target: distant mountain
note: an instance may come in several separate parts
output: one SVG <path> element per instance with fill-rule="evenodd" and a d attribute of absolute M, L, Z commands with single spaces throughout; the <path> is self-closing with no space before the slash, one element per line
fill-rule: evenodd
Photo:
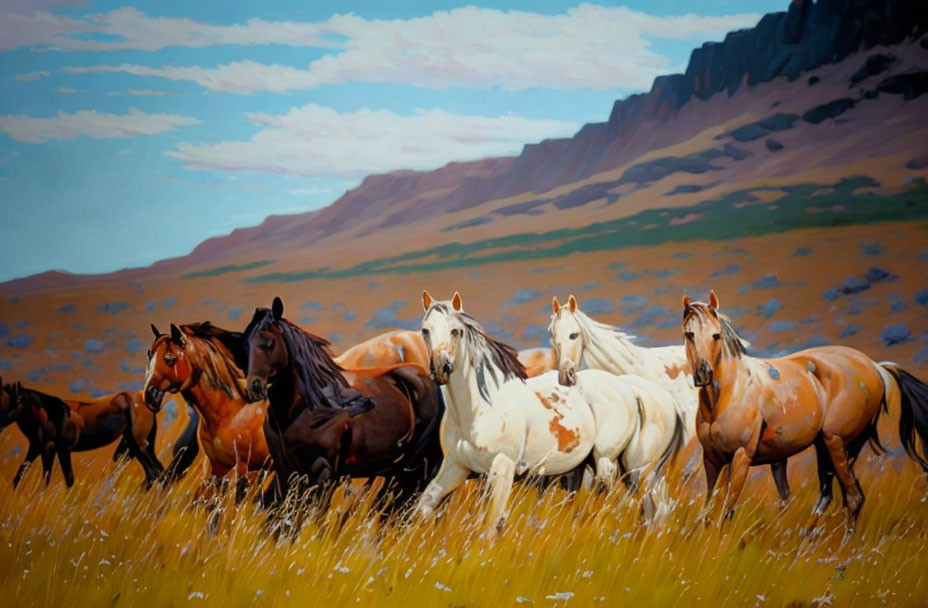
<path fill-rule="evenodd" d="M 261 273 L 332 267 L 327 252 L 341 246 L 349 264 L 433 247 L 450 240 L 469 242 L 526 231 L 541 232 L 563 225 L 576 227 L 620 218 L 654 208 L 685 208 L 741 194 L 745 205 L 764 198 L 762 190 L 793 194 L 800 185 L 837 183 L 842 176 L 866 176 L 856 187 L 900 188 L 904 181 L 927 175 L 924 143 L 928 138 L 928 2 L 893 0 L 795 0 L 786 12 L 765 15 L 754 28 L 729 33 L 722 42 L 710 42 L 693 51 L 685 73 L 658 77 L 649 92 L 616 101 L 607 122 L 585 125 L 575 136 L 526 145 L 520 156 L 451 164 L 431 172 L 402 171 L 371 176 L 325 209 L 297 215 L 269 217 L 261 224 L 202 242 L 190 255 L 160 262 L 149 268 L 93 277 L 46 273 L 4 284 L 4 290 L 20 291 L 70 285 L 81 281 L 124 280 L 241 260 L 274 259 Z M 700 216 L 698 209 L 683 216 Z"/>

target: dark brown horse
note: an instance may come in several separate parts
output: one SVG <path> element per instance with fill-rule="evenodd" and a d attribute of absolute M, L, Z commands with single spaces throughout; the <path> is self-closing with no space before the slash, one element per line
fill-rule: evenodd
<path fill-rule="evenodd" d="M 50 482 L 54 458 L 58 458 L 67 485 L 72 487 L 74 480 L 71 453 L 97 449 L 120 440 L 113 460 L 128 455 L 137 460 L 144 471 L 146 488 L 164 474 L 164 468 L 154 452 L 157 427 L 156 417 L 144 406 L 141 394 L 124 391 L 87 402 L 66 400 L 24 387 L 19 382 L 14 385 L 3 385 L 0 391 L 0 425 L 5 426 L 15 422 L 29 442 L 26 455 L 14 478 L 14 487 L 19 483 L 30 465 L 36 458 L 41 457 L 46 485 Z"/>
<path fill-rule="evenodd" d="M 440 465 L 442 455 L 438 431 L 444 407 L 439 390 L 426 370 L 415 364 L 401 364 L 378 368 L 347 370 L 340 367 L 328 352 L 329 341 L 307 332 L 283 318 L 283 302 L 275 297 L 272 309 L 257 309 L 244 333 L 248 358 L 247 388 L 250 400 L 269 400 L 265 434 L 283 496 L 295 482 L 322 489 L 343 476 L 371 478 L 381 476 L 386 477 L 383 492 L 394 492 L 392 507 L 400 507 L 425 486 Z"/>

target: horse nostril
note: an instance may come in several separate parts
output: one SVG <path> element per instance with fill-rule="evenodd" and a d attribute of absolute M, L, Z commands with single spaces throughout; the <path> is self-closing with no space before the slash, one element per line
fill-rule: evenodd
<path fill-rule="evenodd" d="M 449 375 L 452 373 L 453 369 L 451 364 L 446 362 L 442 367 L 442 370 L 445 375 Z"/>

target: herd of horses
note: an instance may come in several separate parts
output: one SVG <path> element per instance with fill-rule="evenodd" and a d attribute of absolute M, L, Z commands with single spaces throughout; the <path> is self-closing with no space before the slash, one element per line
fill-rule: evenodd
<path fill-rule="evenodd" d="M 144 470 L 146 486 L 180 478 L 203 449 L 215 485 L 235 476 L 241 498 L 251 483 L 272 514 L 311 498 L 324 509 L 334 487 L 346 478 L 382 479 L 377 498 L 392 511 L 408 507 L 424 518 L 469 477 L 486 476 L 486 529 L 493 536 L 504 523 L 513 482 L 524 477 L 543 484 L 556 480 L 571 491 L 584 487 L 610 491 L 620 479 L 650 519 L 673 507 L 665 487 L 669 461 L 688 443 L 701 447 L 709 507 L 720 474 L 727 478 L 721 520 L 731 518 L 751 465 L 769 465 L 781 500 L 790 497 L 786 459 L 814 445 L 821 491 L 807 528 L 812 529 L 831 502 L 835 477 L 843 494 L 848 530 L 853 531 L 865 499 L 853 467 L 865 443 L 882 452 L 877 426 L 880 415 L 891 410 L 899 412 L 898 434 L 905 450 L 928 474 L 928 386 L 893 363 L 877 363 L 859 351 L 841 346 L 815 347 L 773 360 L 750 356 L 712 292 L 707 303 L 682 299 L 681 345 L 650 348 L 637 345 L 625 332 L 584 315 L 572 294 L 564 306 L 554 297 L 549 328 L 552 347 L 519 352 L 488 335 L 479 321 L 464 311 L 461 295 L 439 302 L 423 291 L 421 331 L 390 331 L 333 357 L 328 341 L 287 320 L 280 297 L 268 308 L 258 308 L 243 331 L 229 331 L 205 322 L 171 327 L 167 334 L 154 327 L 143 390 L 119 393 L 89 402 L 64 400 L 15 383 L 0 384 L 0 428 L 15 423 L 29 442 L 25 458 L 12 483 L 18 484 L 31 463 L 41 456 L 46 485 L 57 457 L 68 486 L 75 483 L 70 454 L 119 442 L 113 458 L 134 457 Z M 182 396 L 191 414 L 165 468 L 154 453 L 158 414 L 168 394 Z"/>

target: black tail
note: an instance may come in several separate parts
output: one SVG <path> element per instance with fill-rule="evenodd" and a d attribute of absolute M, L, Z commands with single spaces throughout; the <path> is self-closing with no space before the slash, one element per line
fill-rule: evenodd
<path fill-rule="evenodd" d="M 173 446 L 173 456 L 166 473 L 169 481 L 175 481 L 181 478 L 196 459 L 199 449 L 197 438 L 197 432 L 199 421 L 199 416 L 195 409 L 185 404 L 179 404 L 179 407 L 188 407 L 189 422 Z"/>
<path fill-rule="evenodd" d="M 884 366 L 893 376 L 899 386 L 901 397 L 901 412 L 899 424 L 900 439 L 907 454 L 912 458 L 928 473 L 928 424 L 928 385 L 903 370 L 893 366 Z M 918 453 L 916 446 L 918 440 L 921 444 L 923 455 Z"/>
<path fill-rule="evenodd" d="M 677 454 L 684 445 L 684 434 L 685 422 L 680 414 L 675 414 L 675 424 L 671 441 L 659 459 L 654 471 L 655 477 L 660 474 L 664 468 Z"/>

